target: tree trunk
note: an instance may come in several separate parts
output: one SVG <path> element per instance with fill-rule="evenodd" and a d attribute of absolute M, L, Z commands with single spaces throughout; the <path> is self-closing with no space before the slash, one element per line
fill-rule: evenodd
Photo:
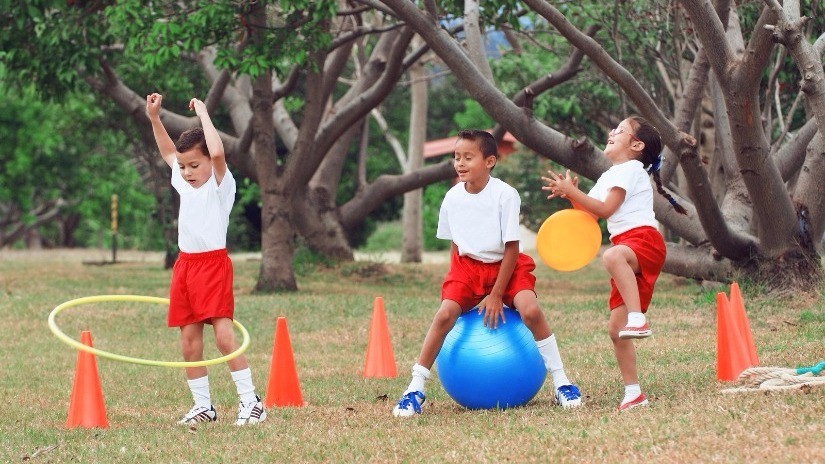
<path fill-rule="evenodd" d="M 73 248 L 76 246 L 75 232 L 80 222 L 81 218 L 78 213 L 69 213 L 61 223 L 61 233 L 60 242 L 62 247 Z"/>
<path fill-rule="evenodd" d="M 355 124 L 339 138 L 325 157 L 309 184 L 309 188 L 297 191 L 294 200 L 296 215 L 294 213 L 295 227 L 310 249 L 335 260 L 350 261 L 355 258 L 345 232 L 341 226 L 336 199 L 336 195 L 344 163 L 353 138 L 361 129 L 360 125 Z"/>
<path fill-rule="evenodd" d="M 38 228 L 31 228 L 26 231 L 25 238 L 26 248 L 29 250 L 43 250 L 43 241 Z"/>
<path fill-rule="evenodd" d="M 292 193 L 286 189 L 284 180 L 275 175 L 262 176 L 260 182 L 262 203 L 261 220 L 261 237 L 262 259 L 258 280 L 254 289 L 256 292 L 291 291 L 297 290 L 297 284 L 293 270 L 293 265 L 295 241 L 295 234 L 291 218 L 292 214 Z M 273 156 L 258 156 L 258 162 L 259 168 L 270 168 L 267 161 Z M 270 170 L 260 172 L 274 172 Z"/>
<path fill-rule="evenodd" d="M 259 275 L 254 291 L 266 293 L 276 291 L 297 291 L 297 284 L 293 269 L 295 235 L 292 217 L 292 191 L 288 186 L 288 180 L 283 168 L 279 166 L 275 140 L 275 130 L 272 115 L 273 92 L 271 72 L 267 72 L 252 81 L 252 121 L 254 133 L 253 148 L 256 155 L 256 169 L 261 196 L 261 243 L 262 257 Z M 266 24 L 265 7 L 259 3 L 253 7 L 253 17 L 258 24 Z M 260 37 L 253 33 L 253 41 L 258 41 Z"/>
<path fill-rule="evenodd" d="M 423 62 L 419 61 L 408 70 L 411 83 L 411 104 L 409 137 L 407 155 L 407 165 L 404 170 L 405 173 L 417 171 L 423 164 L 423 149 L 426 138 L 427 114 L 428 106 L 427 77 Z M 423 245 L 422 196 L 422 189 L 417 189 L 404 194 L 404 202 L 402 218 L 402 247 L 401 262 L 421 262 Z M 417 45 L 418 41 L 414 41 L 413 46 Z"/>

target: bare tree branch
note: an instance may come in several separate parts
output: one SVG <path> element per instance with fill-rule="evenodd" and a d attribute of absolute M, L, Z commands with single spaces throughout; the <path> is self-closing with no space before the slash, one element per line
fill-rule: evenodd
<path fill-rule="evenodd" d="M 519 106 L 523 106 L 529 97 L 534 97 L 543 93 L 571 79 L 581 71 L 580 65 L 585 53 L 577 48 L 573 47 L 567 60 L 564 65 L 555 72 L 547 74 L 534 81 L 526 87 L 517 93 L 512 98 L 513 103 Z M 506 131 L 498 122 L 493 129 L 492 133 L 495 138 L 500 141 Z M 591 37 L 598 31 L 599 25 L 591 25 L 584 33 Z"/>
<path fill-rule="evenodd" d="M 440 163 L 427 166 L 419 170 L 404 175 L 382 175 L 377 178 L 366 188 L 359 192 L 350 200 L 339 207 L 341 221 L 344 228 L 350 230 L 359 224 L 362 218 L 358 211 L 371 211 L 388 197 L 401 194 L 443 180 L 455 177 L 455 169 L 451 160 L 446 160 Z"/>
<path fill-rule="evenodd" d="M 290 94 L 294 91 L 298 81 L 299 74 L 299 70 L 297 66 L 293 66 L 290 70 L 286 80 L 278 86 L 273 88 L 273 103 Z"/>
<path fill-rule="evenodd" d="M 792 138 L 779 149 L 773 157 L 784 181 L 789 180 L 801 167 L 805 158 L 806 149 L 817 132 L 816 120 L 810 118 L 797 132 Z"/>

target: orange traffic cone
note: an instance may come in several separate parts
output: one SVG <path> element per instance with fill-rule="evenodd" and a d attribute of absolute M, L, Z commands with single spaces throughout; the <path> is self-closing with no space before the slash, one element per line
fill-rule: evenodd
<path fill-rule="evenodd" d="M 290 406 L 302 407 L 304 404 L 302 396 L 285 317 L 278 317 L 276 325 L 268 384 L 266 395 L 264 402 L 266 407 L 279 406 L 277 407 Z"/>
<path fill-rule="evenodd" d="M 393 378 L 397 376 L 397 370 L 390 338 L 384 306 L 382 297 L 376 297 L 374 301 L 373 313 L 371 321 L 366 355 L 363 372 L 363 377 L 378 377 Z"/>
<path fill-rule="evenodd" d="M 71 395 L 66 427 L 71 428 L 77 427 L 92 428 L 108 428 L 108 423 L 95 356 L 87 351 L 78 350 L 76 368 Z M 81 331 L 80 343 L 93 347 L 90 331 Z"/>
<path fill-rule="evenodd" d="M 731 310 L 729 301 L 724 292 L 718 292 L 717 298 L 717 379 L 721 381 L 735 381 L 741 372 L 750 367 L 750 359 L 747 348 L 741 341 L 741 332 Z"/>
<path fill-rule="evenodd" d="M 752 334 L 738 283 L 732 282 L 730 289 L 730 306 L 733 314 L 738 323 L 738 327 L 740 330 L 743 341 L 748 349 L 750 363 L 750 367 L 759 366 L 758 356 Z"/>

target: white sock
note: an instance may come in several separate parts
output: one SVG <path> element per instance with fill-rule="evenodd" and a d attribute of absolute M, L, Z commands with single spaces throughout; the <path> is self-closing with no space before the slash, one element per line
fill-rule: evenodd
<path fill-rule="evenodd" d="M 632 384 L 628 385 L 625 385 L 625 394 L 623 399 L 621 403 L 623 404 L 635 399 L 641 395 L 641 390 L 639 384 Z"/>
<path fill-rule="evenodd" d="M 251 368 L 246 368 L 241 370 L 231 372 L 232 378 L 236 385 L 237 391 L 241 402 L 248 403 L 256 401 L 257 399 L 255 392 L 255 388 L 252 381 Z"/>
<path fill-rule="evenodd" d="M 536 342 L 539 352 L 543 359 L 547 370 L 551 375 L 555 388 L 562 386 L 571 384 L 565 373 L 559 350 L 556 341 L 555 335 L 551 334 L 548 338 Z"/>
<path fill-rule="evenodd" d="M 404 393 L 405 395 L 410 392 L 417 391 L 424 392 L 425 381 L 430 378 L 430 370 L 416 363 L 412 369 L 412 378 L 410 383 L 408 387 Z"/>
<path fill-rule="evenodd" d="M 627 325 L 630 327 L 640 327 L 644 325 L 646 321 L 646 319 L 643 313 L 638 311 L 634 311 L 632 312 L 628 312 L 628 320 Z"/>
<path fill-rule="evenodd" d="M 186 380 L 191 391 L 195 405 L 200 407 L 209 408 L 212 406 L 209 385 L 208 375 L 199 378 Z"/>

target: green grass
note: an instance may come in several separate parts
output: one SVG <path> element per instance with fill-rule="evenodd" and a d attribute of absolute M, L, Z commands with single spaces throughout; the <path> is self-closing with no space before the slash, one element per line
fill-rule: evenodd
<path fill-rule="evenodd" d="M 378 267 L 358 262 L 319 268 L 299 276 L 299 293 L 269 295 L 251 294 L 260 262 L 236 259 L 236 316 L 249 330 L 253 341 L 247 353 L 259 394 L 265 395 L 276 316 L 286 316 L 306 407 L 270 409 L 267 423 L 242 429 L 231 425 L 238 399 L 225 366 L 210 367 L 211 392 L 221 420 L 192 430 L 173 424 L 191 402 L 182 371 L 114 362 L 100 357 L 97 361 L 110 427 L 106 429 L 65 429 L 77 353 L 50 333 L 46 317 L 57 304 L 77 297 L 113 293 L 167 296 L 169 273 L 160 268 L 160 261 L 131 262 L 110 266 L 84 266 L 75 252 L 34 254 L 0 251 L 0 315 L 3 319 L 4 344 L 0 345 L 0 399 L 5 408 L 0 418 L 0 462 L 206 462 L 726 462 L 822 462 L 825 451 L 825 388 L 813 388 L 809 393 L 721 394 L 728 385 L 715 381 L 715 291 L 683 279 L 662 276 L 649 314 L 655 336 L 636 343 L 641 384 L 651 399 L 651 407 L 624 414 L 614 412 L 623 390 L 606 330 L 607 277 L 597 262 L 575 273 L 557 273 L 539 265 L 537 292 L 559 342 L 569 376 L 583 388 L 585 406 L 568 412 L 552 405 L 552 391 L 547 386 L 525 407 L 501 411 L 466 411 L 454 404 L 435 379 L 429 383 L 425 414 L 410 421 L 392 418 L 391 407 L 408 382 L 408 374 L 439 299 L 440 283 L 447 265 L 385 265 L 386 272 L 375 274 Z M 74 307 L 60 313 L 57 323 L 71 337 L 89 328 L 96 347 L 132 356 L 179 361 L 177 331 L 165 327 L 165 308 L 149 304 L 115 303 Z M 806 367 L 823 360 L 825 333 L 822 299 L 803 303 L 756 297 L 742 288 L 762 366 Z M 374 297 L 383 296 L 399 375 L 393 379 L 365 379 L 361 376 Z M 211 345 L 206 356 L 218 356 Z"/>
<path fill-rule="evenodd" d="M 361 247 L 360 251 L 365 252 L 377 252 L 395 250 L 400 249 L 402 244 L 402 230 L 400 221 L 387 222 L 379 223 L 375 231 L 370 235 L 365 244 Z"/>

